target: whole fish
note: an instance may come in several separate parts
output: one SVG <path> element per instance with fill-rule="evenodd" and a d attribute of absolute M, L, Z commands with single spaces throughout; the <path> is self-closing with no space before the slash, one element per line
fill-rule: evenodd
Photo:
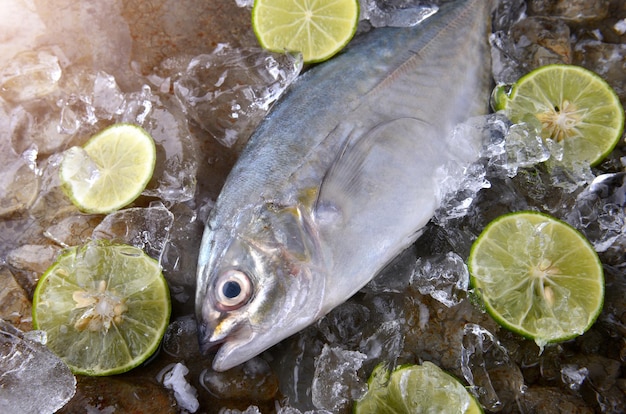
<path fill-rule="evenodd" d="M 451 147 L 445 142 L 455 126 L 470 116 L 486 112 L 490 82 L 490 63 L 488 42 L 490 7 L 487 0 L 459 0 L 442 5 L 436 14 L 412 28 L 377 28 L 354 41 L 344 53 L 302 75 L 271 111 L 247 144 L 226 182 L 207 223 L 203 237 L 198 264 L 196 306 L 200 344 L 203 351 L 220 344 L 212 367 L 221 372 L 244 362 L 314 322 L 357 292 L 397 255 L 414 242 L 439 205 L 445 168 L 451 164 L 466 165 L 478 158 L 470 144 Z"/>

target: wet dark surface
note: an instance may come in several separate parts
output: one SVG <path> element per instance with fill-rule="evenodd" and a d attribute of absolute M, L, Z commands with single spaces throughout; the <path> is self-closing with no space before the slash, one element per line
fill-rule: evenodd
<path fill-rule="evenodd" d="M 619 245 L 600 254 L 605 266 L 607 291 L 604 311 L 590 331 L 574 340 L 547 348 L 540 356 L 536 345 L 500 328 L 467 294 L 461 292 L 459 303 L 451 308 L 407 285 L 414 260 L 454 249 L 464 259 L 467 255 L 467 240 L 497 215 L 510 211 L 513 204 L 563 211 L 561 199 L 570 197 L 552 189 L 540 166 L 522 173 L 512 180 L 493 177 L 491 190 L 480 192 L 475 204 L 491 206 L 455 223 L 451 231 L 429 226 L 424 237 L 385 272 L 386 281 L 374 283 L 312 327 L 278 345 L 253 362 L 220 375 L 210 370 L 211 357 L 200 356 L 192 321 L 196 251 L 210 203 L 215 200 L 238 152 L 224 147 L 191 120 L 188 124 L 197 163 L 195 196 L 190 201 L 165 203 L 175 217 L 175 248 L 186 253 L 180 266 L 165 267 L 173 298 L 172 326 L 158 354 L 144 365 L 128 373 L 108 378 L 78 378 L 77 394 L 60 413 L 102 412 L 157 413 L 183 412 L 172 393 L 156 379 L 167 365 L 183 361 L 190 370 L 187 380 L 197 390 L 201 413 L 217 413 L 223 408 L 243 410 L 254 404 L 263 413 L 275 412 L 278 404 L 311 410 L 311 382 L 318 358 L 325 344 L 370 354 L 373 341 L 383 343 L 380 360 L 393 360 L 398 363 L 432 361 L 461 378 L 461 345 L 470 338 L 467 325 L 479 325 L 496 336 L 507 353 L 504 357 L 496 345 L 484 351 L 485 369 L 475 371 L 475 383 L 485 385 L 480 401 L 494 411 L 530 413 L 620 413 L 626 405 L 626 327 L 624 250 Z M 63 74 L 104 71 L 114 76 L 122 92 L 134 92 L 148 82 L 167 110 L 171 109 L 172 81 L 192 57 L 213 51 L 220 42 L 240 47 L 257 45 L 250 24 L 250 10 L 237 7 L 235 0 L 110 0 L 106 1 L 34 0 L 33 5 L 46 29 L 27 45 L 38 50 L 54 50 L 66 63 Z M 516 24 L 510 33 L 513 41 L 532 44 L 524 52 L 523 73 L 540 64 L 560 62 L 581 64 L 606 76 L 624 102 L 626 98 L 626 35 L 615 30 L 615 24 L 626 17 L 626 2 L 619 0 L 603 1 L 527 0 L 529 18 Z M 52 192 L 39 198 L 27 208 L 0 215 L 0 316 L 22 330 L 31 330 L 30 303 L 36 282 L 62 247 L 43 234 L 56 224 L 69 228 L 68 245 L 84 243 L 104 217 L 77 215 L 72 205 Z M 0 131 L 1 149 L 25 150 L 33 139 L 8 127 Z M 85 141 L 90 134 L 113 120 L 101 119 L 49 151 L 53 153 Z M 624 139 L 595 173 L 623 170 Z M 377 361 L 369 359 L 358 372 L 360 380 L 347 385 L 349 391 L 358 391 Z M 571 385 L 563 375 L 563 367 L 587 370 L 583 383 Z M 41 116 L 50 108 L 57 112 L 55 99 L 24 103 L 40 106 L 32 112 Z M 135 207 L 147 207 L 158 196 L 144 196 L 137 200 Z M 594 40 L 571 46 L 570 37 Z M 44 153 L 37 159 L 41 169 L 50 158 Z M 54 179 L 43 174 L 39 188 Z M 530 187 L 523 176 L 534 177 L 536 186 Z M 402 323 L 387 332 L 378 327 Z M 349 412 L 351 406 L 343 404 L 336 412 Z M 606 58 L 616 53 L 620 56 L 607 62 Z M 70 227 L 65 217 L 75 217 Z M 596 42 L 599 31 L 604 44 Z M 403 345 L 394 357 L 399 342 Z M 0 43 L 14 42 L 10 37 Z M 171 252 L 172 260 L 181 259 Z"/>

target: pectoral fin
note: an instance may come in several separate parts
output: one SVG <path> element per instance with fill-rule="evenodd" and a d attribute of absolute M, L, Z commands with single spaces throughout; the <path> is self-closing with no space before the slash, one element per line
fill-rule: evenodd
<path fill-rule="evenodd" d="M 366 226 L 373 229 L 391 225 L 390 221 L 382 217 L 392 217 L 403 225 L 405 220 L 397 216 L 413 215 L 411 222 L 425 222 L 429 220 L 434 210 L 436 194 L 432 180 L 436 169 L 441 163 L 445 150 L 440 142 L 434 142 L 431 137 L 436 136 L 434 127 L 426 122 L 411 118 L 400 118 L 380 125 L 360 136 L 352 137 L 326 174 L 322 183 L 316 205 L 316 214 L 325 215 L 332 211 L 345 225 L 356 226 Z"/>

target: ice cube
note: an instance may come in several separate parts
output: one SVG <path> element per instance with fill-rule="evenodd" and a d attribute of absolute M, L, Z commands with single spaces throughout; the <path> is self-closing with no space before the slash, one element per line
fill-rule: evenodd
<path fill-rule="evenodd" d="M 593 245 L 596 251 L 605 252 L 613 247 L 621 251 L 626 243 L 624 236 L 626 229 L 626 172 L 603 174 L 596 177 L 586 189 L 577 195 L 574 208 L 566 216 L 566 221 L 583 232 Z"/>
<path fill-rule="evenodd" d="M 173 205 L 170 209 L 174 217 L 170 232 L 169 237 L 165 247 L 165 251 L 161 257 L 161 264 L 163 268 L 164 274 L 170 284 L 170 287 L 195 287 L 197 259 L 199 252 L 198 247 L 200 244 L 204 228 L 204 220 L 200 219 L 194 210 L 190 208 L 187 204 L 182 203 Z"/>
<path fill-rule="evenodd" d="M 262 414 L 258 407 L 256 406 L 249 406 L 249 407 L 242 411 L 237 409 L 232 409 L 226 408 L 220 409 L 219 414 Z"/>
<path fill-rule="evenodd" d="M 337 412 L 344 410 L 351 405 L 353 401 L 363 396 L 367 389 L 366 385 L 357 374 L 363 363 L 368 358 L 365 354 L 358 352 L 345 350 L 341 348 L 325 345 L 315 364 L 315 372 L 311 389 L 313 403 L 316 408 Z"/>
<path fill-rule="evenodd" d="M 200 374 L 199 381 L 202 387 L 215 397 L 224 401 L 229 400 L 246 399 L 259 402 L 271 401 L 277 396 L 278 388 L 278 378 L 272 370 L 267 362 L 260 357 L 255 357 L 241 365 L 225 372 L 219 372 L 208 369 L 203 370 Z"/>
<path fill-rule="evenodd" d="M 2 164 L 0 167 L 0 217 L 7 217 L 16 214 L 24 213 L 34 203 L 40 188 L 40 180 L 39 171 L 36 164 L 37 153 L 36 148 L 30 148 L 25 151 L 19 156 L 12 154 L 11 150 L 3 148 L 5 144 L 0 144 L 0 150 L 3 150 L 2 159 Z"/>
<path fill-rule="evenodd" d="M 198 392 L 192 385 L 188 383 L 185 377 L 189 372 L 189 370 L 184 364 L 180 363 L 171 364 L 165 367 L 157 376 L 157 380 L 163 384 L 167 388 L 173 390 L 175 398 L 179 407 L 187 412 L 193 413 L 197 411 L 199 407 L 199 402 L 197 398 Z"/>
<path fill-rule="evenodd" d="M 349 347 L 357 347 L 363 338 L 363 331 L 370 320 L 370 311 L 366 306 L 352 302 L 347 302 L 332 310 L 327 316 L 318 322 L 318 328 L 326 340 L 332 344 L 343 344 Z"/>
<path fill-rule="evenodd" d="M 501 0 L 497 2 L 492 21 L 493 32 L 495 33 L 499 31 L 506 31 L 514 24 L 524 17 L 527 5 L 525 0 Z"/>
<path fill-rule="evenodd" d="M 44 235 L 51 240 L 63 247 L 76 246 L 86 243 L 91 239 L 92 232 L 95 228 L 103 219 L 101 215 L 93 215 L 79 214 L 69 216 L 61 219 L 50 226 L 45 230 Z"/>
<path fill-rule="evenodd" d="M 157 146 L 157 163 L 154 174 L 150 183 L 144 191 L 143 195 L 157 197 L 167 204 L 191 200 L 195 195 L 199 153 L 182 114 L 172 107 L 168 108 L 162 107 L 156 107 L 151 112 L 143 126 L 154 139 Z"/>
<path fill-rule="evenodd" d="M 457 254 L 453 252 L 449 252 L 444 255 L 426 258 L 422 257 L 418 258 L 415 267 L 412 279 L 412 284 L 422 295 L 429 295 L 446 306 L 451 307 L 460 303 L 464 298 L 469 285 L 469 273 L 463 259 Z"/>
<path fill-rule="evenodd" d="M 490 331 L 477 324 L 467 323 L 463 330 L 463 339 L 461 349 L 461 370 L 472 391 L 478 398 L 481 404 L 490 411 L 498 411 L 514 401 L 522 394 L 524 389 L 523 376 L 517 365 L 511 361 L 507 351 Z M 511 394 L 511 401 L 502 401 L 503 394 Z"/>
<path fill-rule="evenodd" d="M 170 229 L 174 220 L 173 214 L 159 202 L 154 202 L 147 208 L 129 208 L 112 213 L 106 216 L 94 230 L 92 235 L 93 239 L 104 239 L 119 243 L 129 244 L 144 250 L 151 257 L 160 260 L 169 236 Z"/>
<path fill-rule="evenodd" d="M 0 97 L 10 102 L 17 103 L 34 100 L 50 94 L 57 89 L 57 85 L 62 73 L 58 57 L 49 51 L 43 50 L 37 51 L 33 50 L 21 52 L 8 62 L 0 70 Z"/>
<path fill-rule="evenodd" d="M 141 125 L 145 122 L 147 117 L 150 113 L 154 105 L 159 102 L 157 97 L 153 95 L 151 88 L 147 85 L 143 85 L 139 91 L 134 91 L 126 94 L 126 103 L 124 111 L 121 116 L 121 121 Z"/>
<path fill-rule="evenodd" d="M 69 215 L 74 215 L 79 213 L 78 207 L 74 206 L 61 187 L 59 169 L 63 154 L 55 153 L 44 160 L 39 166 L 41 173 L 41 180 L 40 189 L 34 202 L 29 210 L 30 216 L 38 221 L 38 224 L 46 228 L 56 220 Z"/>
<path fill-rule="evenodd" d="M 359 350 L 366 355 L 369 361 L 375 361 L 376 364 L 383 362 L 390 368 L 394 367 L 404 345 L 404 327 L 405 321 L 403 320 L 394 320 L 383 322 L 378 328 L 376 332 L 362 341 Z"/>
<path fill-rule="evenodd" d="M 555 17 L 578 23 L 590 20 L 602 19 L 607 16 L 609 12 L 610 0 L 597 0 L 592 2 L 585 0 L 530 0 L 528 3 L 529 14 L 545 16 Z"/>
<path fill-rule="evenodd" d="M 496 31 L 490 35 L 492 62 L 492 70 L 495 82 L 499 84 L 511 84 L 515 82 L 523 75 L 543 65 L 554 63 L 571 63 L 572 57 L 569 28 L 564 22 L 554 19 L 538 17 L 528 17 L 519 20 L 508 29 Z"/>
<path fill-rule="evenodd" d="M 190 315 L 186 316 L 180 317 L 170 323 L 164 335 L 162 345 L 165 352 L 169 355 L 176 358 L 187 358 L 200 355 L 198 343 L 195 318 Z"/>
<path fill-rule="evenodd" d="M 32 329 L 32 308 L 31 303 L 25 290 L 20 286 L 7 266 L 0 266 L 0 320 L 9 322 L 14 326 L 23 330 L 28 330 Z"/>
<path fill-rule="evenodd" d="M 187 201 L 192 199 L 195 193 L 199 154 L 194 140 L 189 130 L 185 116 L 175 102 L 171 99 L 154 95 L 148 86 L 144 85 L 140 92 L 127 93 L 125 111 L 120 118 L 122 122 L 128 122 L 140 125 L 151 135 L 155 142 L 157 150 L 157 161 L 153 176 L 143 193 L 148 196 L 157 197 L 167 204 Z"/>
<path fill-rule="evenodd" d="M 298 75 L 302 67 L 302 58 L 298 55 L 270 53 L 259 48 L 233 48 L 225 44 L 220 44 L 211 54 L 199 55 L 191 60 L 186 70 L 179 79 L 174 82 L 174 92 L 190 117 L 222 144 L 227 147 L 243 144 L 266 114 L 272 104 Z"/>
<path fill-rule="evenodd" d="M 437 12 L 438 7 L 430 3 L 418 0 L 402 1 L 361 0 L 361 7 L 360 20 L 368 20 L 373 27 L 382 27 L 386 26 L 395 27 L 407 27 L 414 26 Z"/>
<path fill-rule="evenodd" d="M 0 412 L 39 413 L 53 413 L 65 405 L 74 395 L 76 388 L 76 380 L 67 365 L 44 345 L 25 337 L 24 333 L 5 322 L 0 320 L 0 384 Z"/>
<path fill-rule="evenodd" d="M 7 253 L 6 262 L 12 267 L 16 280 L 29 292 L 33 292 L 41 275 L 53 264 L 60 250 L 59 246 L 49 245 L 23 244 Z"/>
<path fill-rule="evenodd" d="M 576 365 L 572 364 L 566 364 L 561 367 L 561 378 L 563 383 L 567 385 L 570 389 L 574 390 L 578 390 L 589 374 L 588 369 L 584 367 L 580 368 Z"/>
<path fill-rule="evenodd" d="M 311 385 L 315 371 L 315 359 L 320 353 L 325 343 L 319 338 L 318 331 L 315 327 L 309 327 L 290 338 L 274 346 L 272 354 L 276 359 L 269 362 L 280 379 L 280 391 L 289 405 L 302 411 L 310 410 L 314 408 L 311 398 Z"/>
<path fill-rule="evenodd" d="M 238 7 L 243 7 L 250 8 L 253 6 L 254 2 L 254 0 L 235 0 L 236 3 Z"/>
<path fill-rule="evenodd" d="M 93 88 L 92 102 L 95 112 L 95 116 L 99 119 L 112 119 L 114 116 L 119 115 L 123 112 L 125 98 L 113 76 L 103 71 L 98 71 L 94 79 Z"/>

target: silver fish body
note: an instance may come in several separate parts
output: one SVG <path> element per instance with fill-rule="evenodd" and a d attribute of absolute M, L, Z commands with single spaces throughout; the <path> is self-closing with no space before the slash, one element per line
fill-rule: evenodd
<path fill-rule="evenodd" d="M 413 28 L 383 28 L 374 30 L 353 42 L 345 52 L 305 73 L 278 102 L 250 140 L 230 174 L 207 222 L 199 256 L 196 303 L 201 348 L 221 345 L 213 361 L 214 370 L 224 371 L 249 359 L 310 324 L 353 295 L 418 237 L 420 229 L 431 219 L 441 199 L 441 168 L 452 163 L 465 166 L 476 159 L 478 151 L 449 147 L 445 141 L 456 124 L 486 111 L 490 83 L 490 63 L 488 41 L 490 8 L 486 0 L 459 0 L 443 5 L 436 14 Z"/>

